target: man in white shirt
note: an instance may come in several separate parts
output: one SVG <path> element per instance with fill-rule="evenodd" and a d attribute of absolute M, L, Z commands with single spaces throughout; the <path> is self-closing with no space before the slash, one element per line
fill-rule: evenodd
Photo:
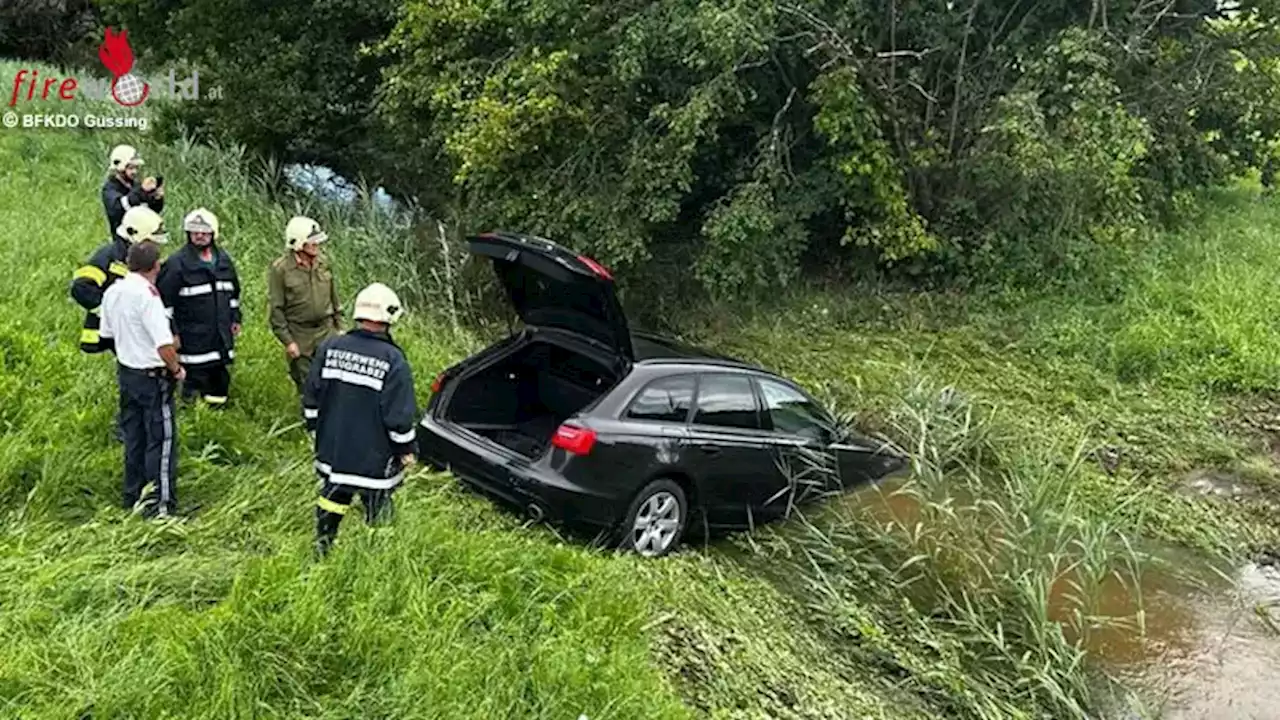
<path fill-rule="evenodd" d="M 177 465 L 177 453 L 174 388 L 186 375 L 178 359 L 175 343 L 160 295 L 154 284 L 160 270 L 158 242 L 164 242 L 162 225 L 147 234 L 146 239 L 131 246 L 126 259 L 128 274 L 109 288 L 103 296 L 101 334 L 113 340 L 117 359 L 122 431 L 124 435 L 124 508 L 133 510 L 142 500 L 144 517 L 168 516 L 176 513 L 175 481 Z M 147 486 L 152 486 L 144 499 L 143 492 Z"/>

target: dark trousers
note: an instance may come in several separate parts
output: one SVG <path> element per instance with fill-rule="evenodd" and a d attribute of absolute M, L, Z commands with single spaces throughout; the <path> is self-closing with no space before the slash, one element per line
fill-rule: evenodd
<path fill-rule="evenodd" d="M 142 371 L 118 366 L 121 428 L 124 435 L 124 475 L 123 506 L 131 510 L 141 499 L 145 487 L 152 486 L 147 498 L 148 509 L 163 510 L 172 514 L 176 509 L 177 434 L 173 381 L 165 371 Z"/>
<path fill-rule="evenodd" d="M 212 406 L 221 406 L 227 402 L 231 379 L 228 366 L 220 363 L 186 367 L 187 375 L 182 391 L 184 400 L 189 400 L 197 397 L 201 397 Z"/>
<path fill-rule="evenodd" d="M 394 489 L 378 490 L 368 489 L 333 483 L 321 476 L 322 485 L 317 502 L 316 516 L 317 520 L 317 546 L 321 552 L 327 552 L 336 537 L 340 523 L 349 510 L 356 495 L 359 495 L 363 506 L 366 522 L 371 525 L 377 525 L 390 521 L 394 514 L 394 506 L 392 496 Z"/>

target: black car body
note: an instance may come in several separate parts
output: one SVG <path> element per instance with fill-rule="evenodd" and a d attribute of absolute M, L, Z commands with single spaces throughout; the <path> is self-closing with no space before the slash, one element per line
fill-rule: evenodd
<path fill-rule="evenodd" d="M 419 453 L 427 463 L 450 470 L 467 482 L 527 509 L 533 515 L 617 532 L 622 542 L 648 555 L 661 555 L 677 544 L 691 517 L 709 527 L 742 527 L 777 517 L 795 500 L 795 460 L 815 456 L 829 459 L 828 471 L 845 487 L 875 479 L 899 468 L 904 460 L 870 441 L 839 429 L 830 414 L 795 384 L 763 369 L 654 335 L 630 331 L 616 295 L 612 278 L 602 266 L 547 240 L 521 234 L 491 233 L 469 239 L 471 253 L 489 259 L 525 327 L 443 372 L 432 385 L 433 394 L 419 428 Z"/>

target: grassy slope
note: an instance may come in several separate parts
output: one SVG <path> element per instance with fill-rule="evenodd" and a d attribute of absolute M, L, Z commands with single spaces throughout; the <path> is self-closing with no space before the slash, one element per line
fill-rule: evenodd
<path fill-rule="evenodd" d="M 799 563 L 791 526 L 762 533 L 756 550 L 739 541 L 654 564 L 592 551 L 520 523 L 438 476 L 418 474 L 402 494 L 396 526 L 376 533 L 348 520 L 338 552 L 321 566 L 309 562 L 313 483 L 281 354 L 264 326 L 261 274 L 293 209 L 268 203 L 227 154 L 196 147 L 153 147 L 135 135 L 52 131 L 0 132 L 0 260 L 15 278 L 0 297 L 0 492 L 7 513 L 0 531 L 0 709 L 26 717 L 57 717 L 93 705 L 96 717 L 578 717 L 683 717 L 702 709 L 717 717 L 902 717 L 909 713 L 1002 716 L 974 694 L 973 668 L 917 616 L 875 591 L 844 588 L 837 601 L 818 600 L 802 567 L 787 582 L 760 570 Z M 861 410 L 871 425 L 893 416 L 913 381 L 930 377 L 1002 406 L 996 441 L 1006 447 L 1050 447 L 1051 463 L 1064 459 L 1077 438 L 1117 444 L 1123 457 L 1117 479 L 1095 471 L 1070 475 L 1082 498 L 1071 511 L 1169 539 L 1225 549 L 1270 540 L 1255 511 L 1184 499 L 1167 487 L 1176 474 L 1200 465 L 1246 464 L 1263 480 L 1272 472 L 1213 419 L 1231 412 L 1223 396 L 1205 388 L 1262 389 L 1273 382 L 1277 349 L 1269 324 L 1280 302 L 1270 285 L 1280 268 L 1266 246 L 1280 220 L 1276 206 L 1231 195 L 1193 232 L 1164 241 L 1173 251 L 1153 253 L 1122 298 L 995 298 L 810 293 L 762 313 L 695 324 L 690 335 L 777 367 Z M 120 452 L 108 433 L 115 395 L 107 358 L 81 357 L 74 344 L 81 315 L 65 294 L 70 272 L 105 238 L 98 193 L 106 148 L 125 139 L 137 143 L 170 184 L 170 224 L 198 203 L 218 212 L 247 284 L 248 325 L 235 375 L 236 408 L 225 414 L 183 413 L 180 497 L 203 506 L 196 520 L 173 526 L 146 525 L 116 512 Z M 401 288 L 424 281 L 388 247 L 404 230 L 374 215 L 311 207 L 329 220 L 345 294 L 376 277 Z M 399 331 L 425 394 L 426 379 L 477 343 L 418 312 Z M 1143 502 L 1121 504 L 1140 489 Z"/>
<path fill-rule="evenodd" d="M 0 134 L 0 160 L 9 170 L 0 179 L 0 262 L 14 272 L 0 301 L 0 488 L 6 514 L 0 536 L 0 715 L 49 719 L 92 706 L 95 717 L 579 717 L 688 717 L 690 710 L 654 655 L 654 632 L 644 626 L 679 601 L 684 641 L 670 647 L 672 661 L 709 677 L 695 692 L 708 707 L 766 708 L 774 691 L 813 716 L 834 707 L 850 716 L 889 716 L 879 696 L 859 680 L 822 671 L 820 651 L 776 593 L 726 566 L 692 557 L 664 568 L 562 542 L 551 530 L 524 530 L 517 518 L 459 490 L 449 478 L 419 473 L 401 494 L 395 527 L 370 532 L 357 517 L 346 522 L 336 554 L 321 566 L 310 562 L 315 484 L 281 352 L 265 326 L 263 271 L 280 249 L 282 228 L 294 209 L 269 204 L 228 155 L 197 147 L 155 147 L 136 135 L 104 132 L 6 131 Z M 150 166 L 166 174 L 171 229 L 185 211 L 202 204 L 218 213 L 245 282 L 247 326 L 234 376 L 235 408 L 221 416 L 200 408 L 182 413 L 179 499 L 202 507 L 196 520 L 168 526 L 141 523 L 116 510 L 121 449 L 108 438 L 116 392 L 109 358 L 81 356 L 75 345 L 82 316 L 65 292 L 72 272 L 105 237 L 99 194 L 103 159 L 112 143 L 139 144 Z M 384 217 L 306 208 L 328 219 L 344 295 L 376 277 L 403 288 L 419 279 L 385 247 L 396 231 Z M 418 313 L 396 331 L 417 372 L 423 402 L 429 377 L 476 345 Z"/>

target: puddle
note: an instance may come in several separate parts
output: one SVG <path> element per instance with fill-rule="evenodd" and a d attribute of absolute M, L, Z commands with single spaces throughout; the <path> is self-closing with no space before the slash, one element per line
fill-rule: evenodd
<path fill-rule="evenodd" d="M 1191 474 L 1182 482 L 1181 487 L 1183 491 L 1191 495 L 1221 498 L 1243 498 L 1252 496 L 1256 494 L 1253 487 L 1234 474 L 1223 471 L 1207 470 L 1200 470 Z"/>
<path fill-rule="evenodd" d="M 1225 587 L 1189 592 L 1175 583 L 1149 594 L 1145 638 L 1126 638 L 1119 643 L 1126 651 L 1113 656 L 1110 647 L 1101 648 L 1100 656 L 1121 674 L 1156 696 L 1167 698 L 1162 717 L 1171 720 L 1273 720 L 1280 717 L 1280 615 L 1270 606 L 1280 603 L 1280 573 L 1276 569 L 1249 564 L 1235 571 L 1236 588 Z"/>
<path fill-rule="evenodd" d="M 1157 708 L 1163 720 L 1280 720 L 1280 568 L 1250 564 L 1218 574 L 1202 558 L 1179 551 L 1161 551 L 1162 564 L 1145 569 L 1137 580 L 1110 575 L 1090 593 L 1091 607 L 1081 608 L 1082 620 L 1077 620 L 1075 610 L 1080 607 L 1080 591 L 1071 576 L 1061 576 L 1049 590 L 1050 617 L 1061 623 L 1069 640 L 1080 640 L 1090 657 Z M 897 492 L 905 481 L 898 479 L 854 492 L 850 499 L 882 524 L 893 523 L 909 529 L 921 519 L 920 504 L 912 494 Z M 1215 485 L 1221 478 L 1205 476 L 1204 481 Z"/>

